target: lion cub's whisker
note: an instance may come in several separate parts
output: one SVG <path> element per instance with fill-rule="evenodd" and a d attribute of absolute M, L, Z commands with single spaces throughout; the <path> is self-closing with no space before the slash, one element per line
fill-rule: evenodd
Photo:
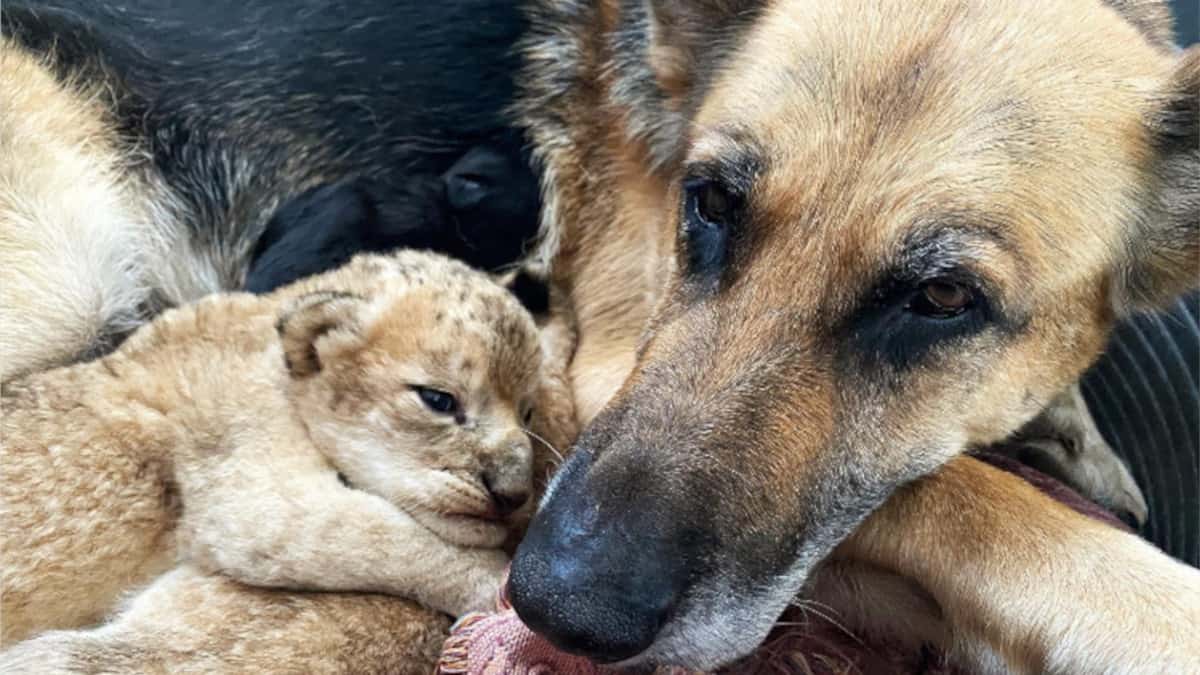
<path fill-rule="evenodd" d="M 564 454 L 551 443 L 541 436 L 530 429 L 525 427 L 522 427 L 526 434 L 543 444 L 548 450 L 554 454 L 557 459 L 557 464 L 561 464 L 565 459 Z"/>

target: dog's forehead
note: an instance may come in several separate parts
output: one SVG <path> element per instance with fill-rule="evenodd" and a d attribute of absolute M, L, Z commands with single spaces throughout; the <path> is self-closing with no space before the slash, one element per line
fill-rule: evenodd
<path fill-rule="evenodd" d="M 956 115 L 980 116 L 1019 100 L 1044 109 L 1045 121 L 1053 121 L 1056 109 L 1093 112 L 1099 117 L 1124 111 L 1132 94 L 1135 102 L 1157 88 L 1172 59 L 1152 45 L 1130 23 L 1097 0 L 1068 0 L 1048 4 L 1031 0 L 981 0 L 953 2 L 938 0 L 852 0 L 830 3 L 819 0 L 775 0 L 723 61 L 704 108 L 717 101 L 726 117 L 786 115 L 796 124 L 864 123 L 869 117 L 898 124 L 912 118 L 924 126 L 934 112 L 954 123 Z"/>
<path fill-rule="evenodd" d="M 751 195 L 757 234 L 771 240 L 764 250 L 814 260 L 854 258 L 851 269 L 892 254 L 912 238 L 912 230 L 941 219 L 953 227 L 999 232 L 1011 249 L 1025 255 L 1033 273 L 1050 275 L 1098 269 L 1107 259 L 1144 179 L 1141 171 L 1151 150 L 1147 120 L 1169 68 L 1167 60 L 1115 13 L 1096 2 L 853 2 L 834 3 L 785 0 L 773 3 L 724 66 L 696 115 L 688 160 L 700 162 L 740 152 L 753 155 L 759 169 Z"/>

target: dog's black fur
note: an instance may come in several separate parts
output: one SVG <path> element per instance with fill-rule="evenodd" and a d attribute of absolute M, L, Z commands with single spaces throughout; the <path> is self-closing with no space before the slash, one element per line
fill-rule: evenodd
<path fill-rule="evenodd" d="M 525 239 L 536 231 L 537 184 L 527 167 L 512 160 L 520 155 L 493 144 L 473 148 L 440 177 L 412 176 L 405 187 L 407 198 L 396 201 L 405 212 L 382 218 L 377 196 L 381 189 L 377 182 L 360 176 L 312 188 L 281 206 L 267 224 L 255 247 L 244 289 L 258 293 L 268 292 L 298 279 L 337 267 L 360 251 L 382 252 L 401 247 L 441 251 L 486 269 L 495 269 L 521 256 Z"/>
<path fill-rule="evenodd" d="M 536 232 L 537 184 L 517 135 L 504 112 L 513 100 L 517 57 L 512 48 L 526 26 L 517 4 L 500 0 L 462 0 L 450 3 L 392 2 L 385 0 L 127 0 L 49 0 L 45 2 L 4 2 L 1 32 L 35 53 L 48 55 L 64 81 L 82 82 L 107 98 L 123 138 L 128 140 L 129 169 L 161 192 L 155 196 L 195 251 L 204 251 L 222 288 L 240 288 L 256 250 L 259 269 L 275 267 L 252 280 L 257 287 L 273 286 L 294 272 L 285 269 L 289 257 L 296 254 L 294 273 L 323 270 L 354 250 L 413 244 L 442 250 L 489 269 L 514 260 Z M 255 245 L 264 229 L 277 251 Z M 169 265 L 201 264 L 183 258 Z M 163 305 L 191 298 L 168 298 Z"/>

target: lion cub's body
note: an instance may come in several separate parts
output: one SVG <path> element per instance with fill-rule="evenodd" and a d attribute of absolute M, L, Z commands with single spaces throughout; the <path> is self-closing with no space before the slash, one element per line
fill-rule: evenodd
<path fill-rule="evenodd" d="M 490 391 L 496 374 L 523 372 L 491 397 L 511 401 L 535 388 L 541 362 L 536 326 L 513 298 L 483 275 L 434 255 L 407 254 L 358 258 L 347 267 L 262 297 L 240 294 L 217 296 L 165 314 L 101 360 L 43 373 L 3 385 L 2 571 L 3 642 L 8 643 L 44 629 L 81 626 L 103 618 L 123 591 L 152 580 L 182 559 L 255 585 L 332 590 L 381 591 L 410 597 L 453 614 L 488 603 L 507 558 L 498 549 L 506 529 L 495 519 L 449 520 L 486 512 L 486 490 L 474 495 L 469 482 L 477 471 L 484 483 L 508 481 L 518 488 L 532 479 L 531 451 L 518 422 L 491 409 L 476 411 L 467 423 L 444 422 L 390 375 L 431 357 L 435 368 L 475 369 L 478 388 Z M 429 353 L 436 342 L 445 343 L 446 353 Z M 363 490 L 344 486 L 339 471 Z M 427 467 L 434 455 L 446 466 Z M 463 440 L 469 431 L 484 440 Z M 417 504 L 427 491 L 430 505 Z"/>

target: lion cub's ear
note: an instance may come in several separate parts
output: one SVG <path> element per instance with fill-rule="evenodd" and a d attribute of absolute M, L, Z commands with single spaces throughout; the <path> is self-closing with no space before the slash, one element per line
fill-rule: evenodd
<path fill-rule="evenodd" d="M 286 304 L 276 327 L 282 342 L 286 368 L 295 377 L 307 377 L 318 373 L 328 361 L 347 350 L 361 346 L 363 314 L 368 304 L 365 298 L 351 293 L 331 291 L 319 291 L 304 295 Z"/>
<path fill-rule="evenodd" d="M 1158 308 L 1172 301 L 1180 294 L 1200 286 L 1200 46 L 1194 46 L 1181 53 L 1161 110 L 1151 122 L 1155 137 L 1154 151 L 1157 156 L 1152 177 L 1152 199 L 1145 222 L 1131 233 L 1127 246 L 1126 258 L 1119 273 L 1114 298 L 1116 307 L 1123 312 Z"/>

